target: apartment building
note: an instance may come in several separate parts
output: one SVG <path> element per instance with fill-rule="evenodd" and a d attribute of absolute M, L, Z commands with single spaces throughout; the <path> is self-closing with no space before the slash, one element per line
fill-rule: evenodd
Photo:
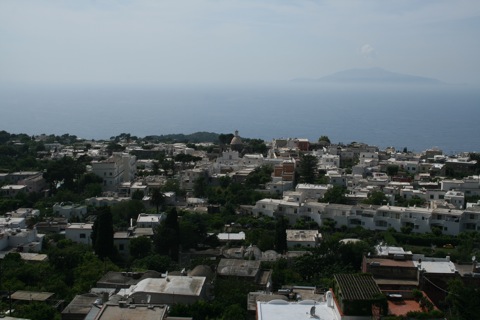
<path fill-rule="evenodd" d="M 133 181 L 136 175 L 136 157 L 127 153 L 113 153 L 112 156 L 105 160 L 97 161 L 92 161 L 92 172 L 103 179 L 103 188 L 107 191 L 116 191 L 122 182 L 129 182 Z"/>

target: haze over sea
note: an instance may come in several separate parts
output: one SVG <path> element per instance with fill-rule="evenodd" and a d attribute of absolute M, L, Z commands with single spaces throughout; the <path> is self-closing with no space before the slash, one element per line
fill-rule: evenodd
<path fill-rule="evenodd" d="M 322 135 L 328 135 L 332 142 L 364 142 L 381 147 L 394 146 L 419 152 L 432 147 L 438 147 L 448 154 L 464 151 L 480 151 L 480 89 L 468 86 L 441 85 L 408 87 L 390 86 L 359 86 L 331 85 L 315 83 L 279 83 L 275 84 L 217 85 L 108 86 L 0 87 L 0 102 L 1 106 L 0 129 L 13 133 L 42 134 L 72 134 L 89 139 L 107 139 L 122 133 L 129 133 L 138 137 L 175 133 L 191 133 L 199 131 L 230 133 L 238 129 L 241 136 L 269 140 L 282 137 L 305 138 L 315 141 Z"/>

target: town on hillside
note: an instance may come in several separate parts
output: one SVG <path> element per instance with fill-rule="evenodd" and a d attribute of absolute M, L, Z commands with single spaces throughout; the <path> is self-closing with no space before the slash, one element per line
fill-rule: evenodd
<path fill-rule="evenodd" d="M 435 148 L 418 153 L 392 147 L 383 149 L 357 141 L 349 144 L 333 143 L 325 134 L 316 141 L 296 138 L 280 138 L 267 141 L 242 137 L 238 131 L 226 134 L 201 133 L 197 134 L 137 137 L 124 133 L 106 140 L 86 140 L 67 133 L 61 136 L 16 134 L 0 131 L 0 316 L 9 319 L 102 320 L 125 319 L 229 319 L 283 320 L 320 319 L 325 320 L 480 319 L 480 214 L 480 153 L 471 152 L 449 155 Z"/>

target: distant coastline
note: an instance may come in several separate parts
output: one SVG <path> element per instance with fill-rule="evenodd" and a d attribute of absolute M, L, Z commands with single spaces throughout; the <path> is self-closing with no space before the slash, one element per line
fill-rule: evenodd
<path fill-rule="evenodd" d="M 393 146 L 399 149 L 406 147 L 414 151 L 421 151 L 436 146 L 448 154 L 466 151 L 480 151 L 480 128 L 478 124 L 480 117 L 480 90 L 470 87 L 440 86 L 372 86 L 364 87 L 341 85 L 287 84 L 236 86 L 163 86 L 147 88 L 141 87 L 76 87 L 68 88 L 48 87 L 31 89 L 22 87 L 7 90 L 0 88 L 0 100 L 2 104 L 2 116 L 0 120 L 0 130 L 16 133 L 24 132 L 30 134 L 52 133 L 58 135 L 69 133 L 87 139 L 106 139 L 124 132 L 137 136 L 164 135 L 180 133 L 207 132 L 230 133 L 237 129 L 245 137 L 258 138 L 268 141 L 281 137 L 306 138 L 314 142 L 320 135 L 328 135 L 332 141 L 347 143 L 357 140 L 383 148 Z"/>
<path fill-rule="evenodd" d="M 374 67 L 370 68 L 357 68 L 341 71 L 325 76 L 318 78 L 298 78 L 291 80 L 294 82 L 309 82 L 326 83 L 349 84 L 396 84 L 432 85 L 438 85 L 447 84 L 439 80 L 421 76 L 417 76 L 389 71 L 378 67 Z"/>

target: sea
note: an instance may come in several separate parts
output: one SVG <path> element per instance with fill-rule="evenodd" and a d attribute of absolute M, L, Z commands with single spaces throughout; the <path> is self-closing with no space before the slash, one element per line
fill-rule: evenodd
<path fill-rule="evenodd" d="M 462 152 L 480 152 L 480 88 L 467 85 L 431 85 L 409 86 L 387 85 L 334 85 L 319 83 L 280 83 L 244 84 L 196 84 L 132 85 L 58 85 L 54 86 L 6 85 L 0 86 L 0 129 L 11 133 L 44 134 L 73 134 L 81 138 L 99 140 L 125 133 L 140 137 L 155 135 L 183 133 L 188 134 L 201 131 L 221 133 L 233 133 L 236 129 L 242 137 L 263 139 L 267 141 L 278 138 L 305 138 L 316 142 L 320 136 L 328 136 L 333 143 L 363 142 L 383 148 L 391 146 L 401 150 L 405 148 L 417 152 L 432 148 L 442 149 L 446 155 Z"/>

